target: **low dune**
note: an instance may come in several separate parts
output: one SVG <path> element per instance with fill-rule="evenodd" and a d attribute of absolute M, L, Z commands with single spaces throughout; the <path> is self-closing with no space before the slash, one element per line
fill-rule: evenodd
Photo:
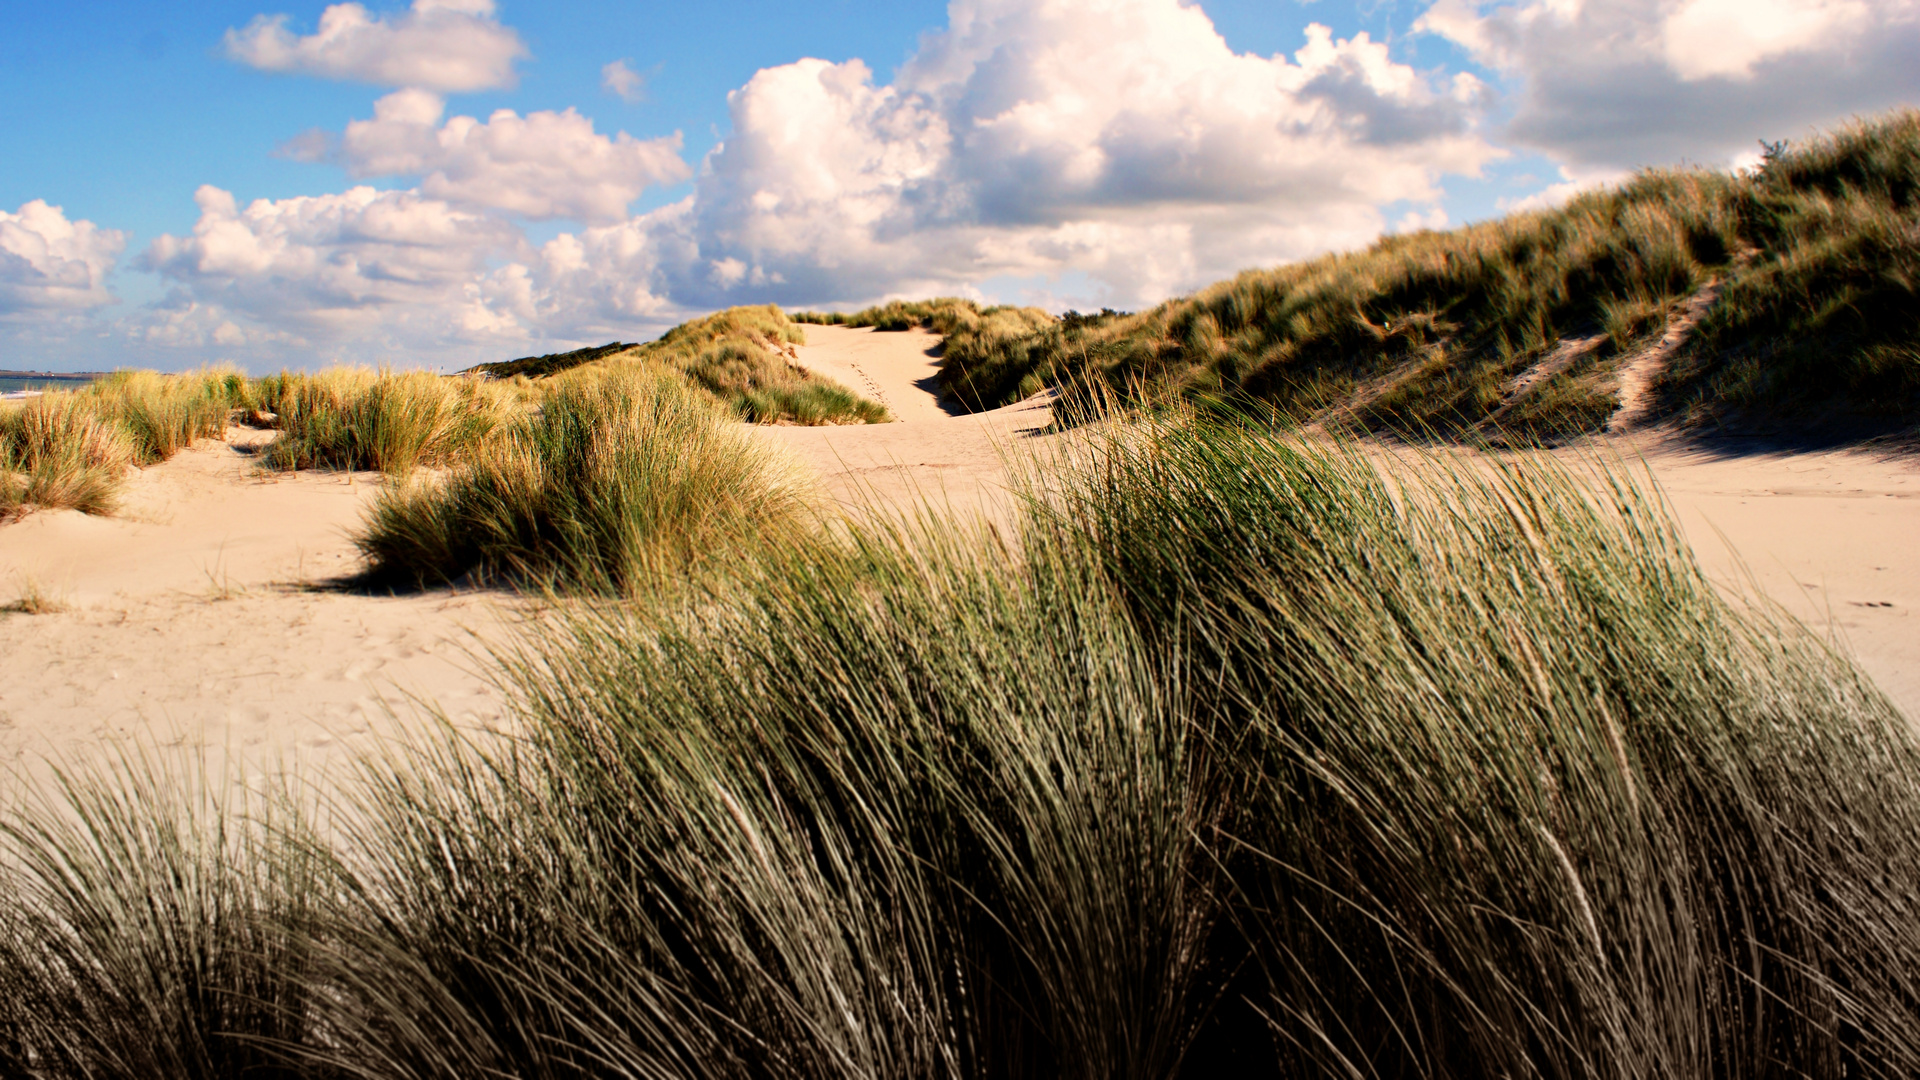
<path fill-rule="evenodd" d="M 333 587 L 360 565 L 349 535 L 380 480 L 378 473 L 258 475 L 248 449 L 272 434 L 234 428 L 227 443 L 206 440 L 137 476 L 117 516 L 96 518 L 73 511 L 38 512 L 0 528 L 0 598 L 12 611 L 0 618 L 0 756 L 69 751 L 111 737 L 132 736 L 281 755 L 330 755 L 342 746 L 365 749 L 394 730 L 395 717 L 418 718 L 411 699 L 431 701 L 457 723 L 490 727 L 502 717 L 501 703 L 473 656 L 518 608 L 505 594 L 359 595 Z"/>
<path fill-rule="evenodd" d="M 489 729 L 503 722 L 503 702 L 485 674 L 486 646 L 507 640 L 532 606 L 506 592 L 442 590 L 398 597 L 355 593 L 337 585 L 361 565 L 349 535 L 381 480 L 377 474 L 300 473 L 261 477 L 249 452 L 272 433 L 233 428 L 227 443 L 206 441 L 138 475 L 118 516 L 100 519 L 68 511 L 36 513 L 0 529 L 0 636 L 0 757 L 69 752 L 114 736 L 139 736 L 261 753 L 328 757 L 366 747 L 421 720 L 420 701 L 431 702 L 457 724 Z M 1909 716 L 1920 717 L 1920 626 L 1911 618 L 1920 598 L 1920 460 L 1859 450 L 1777 454 L 1730 443 L 1707 447 L 1647 433 L 1613 440 L 1603 452 L 1645 462 L 1669 499 L 1707 569 L 1731 590 L 1755 590 L 1848 648 Z M 798 362 L 886 405 L 898 422 L 882 425 L 754 429 L 818 471 L 828 492 L 850 507 L 875 498 L 899 506 L 919 497 L 966 512 L 1006 505 L 1006 455 L 1045 445 L 1048 410 L 1044 397 L 973 416 L 946 408 L 933 381 L 939 340 L 931 334 L 810 325 Z"/>

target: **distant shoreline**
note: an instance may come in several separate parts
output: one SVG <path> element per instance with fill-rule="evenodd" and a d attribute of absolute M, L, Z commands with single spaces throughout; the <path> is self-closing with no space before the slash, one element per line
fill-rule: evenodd
<path fill-rule="evenodd" d="M 55 372 L 0 370 L 0 379 L 19 379 L 90 382 L 112 373 L 107 371 L 89 372 Z"/>

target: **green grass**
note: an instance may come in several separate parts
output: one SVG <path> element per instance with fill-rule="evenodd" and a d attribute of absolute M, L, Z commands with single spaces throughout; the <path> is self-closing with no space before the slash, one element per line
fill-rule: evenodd
<path fill-rule="evenodd" d="M 1751 177 L 1693 170 L 1647 171 L 1616 188 L 1585 194 L 1558 210 L 1520 214 L 1463 228 L 1383 238 L 1367 249 L 1241 275 L 1138 315 L 1050 322 L 1027 315 L 950 343 L 941 377 L 945 389 L 974 408 L 996 408 L 1049 385 L 1064 389 L 1069 413 L 1112 398 L 1245 409 L 1251 401 L 1296 418 L 1341 419 L 1366 429 L 1476 437 L 1493 426 L 1557 437 L 1600 429 L 1618 402 L 1614 371 L 1622 355 L 1660 335 L 1675 305 L 1715 278 L 1726 284 L 1698 331 L 1657 387 L 1656 413 L 1694 425 L 1791 424 L 1828 420 L 1911 427 L 1920 417 L 1920 302 L 1912 237 L 1920 225 L 1920 113 L 1903 110 L 1782 151 Z M 1515 399 L 1512 382 L 1563 338 L 1603 333 L 1609 339 L 1587 365 Z M 933 304 L 894 307 L 913 314 Z"/>
<path fill-rule="evenodd" d="M 10 819 L 15 887 L 0 894 L 0 1049 L 44 1077 L 95 1075 L 59 1056 L 75 1046 L 260 1048 L 292 1075 L 407 1076 L 1905 1076 L 1920 1060 L 1920 751 L 1905 720 L 1844 657 L 1776 612 L 1729 600 L 1704 579 L 1657 497 L 1620 472 L 1577 475 L 1545 462 L 1409 459 L 1177 417 L 1106 433 L 1063 460 L 1034 463 L 1019 538 L 930 515 L 698 546 L 734 567 L 644 601 L 573 604 L 500 660 L 517 736 L 489 745 L 430 735 L 337 792 L 331 831 L 200 813 L 181 792 L 109 772 L 98 795 L 29 807 Z M 52 825 L 106 800 L 80 831 Z M 66 971 L 124 972 L 90 983 Z"/>
<path fill-rule="evenodd" d="M 426 372 L 378 373 L 362 368 L 334 368 L 315 374 L 285 372 L 258 380 L 253 393 L 260 410 L 273 416 L 281 434 L 266 450 L 261 464 L 275 470 L 314 468 L 341 470 L 375 469 L 393 476 L 405 476 L 418 466 L 443 466 L 473 454 L 500 427 L 520 412 L 521 400 L 513 387 L 503 389 L 479 380 L 445 378 Z"/>
<path fill-rule="evenodd" d="M 74 391 L 52 391 L 14 405 L 0 406 L 0 516 L 15 516 L 29 508 L 74 509 L 93 514 L 111 514 L 122 494 L 128 467 L 161 463 L 199 438 L 218 438 L 224 434 L 230 409 L 246 404 L 249 388 L 245 377 L 229 370 L 209 369 L 173 376 L 141 371 L 119 371 Z"/>
<path fill-rule="evenodd" d="M 549 376 L 587 364 L 646 362 L 676 371 L 749 422 L 811 425 L 884 422 L 890 419 L 884 407 L 797 365 L 792 346 L 805 343 L 804 330 L 774 305 L 734 307 L 672 328 L 656 342 L 629 346 L 615 343 L 602 347 L 493 365 L 480 365 L 471 370 L 502 378 L 516 375 Z"/>
<path fill-rule="evenodd" d="M 471 575 L 623 592 L 695 570 L 712 558 L 726 558 L 763 534 L 781 532 L 801 517 L 807 502 L 797 480 L 784 474 L 768 451 L 672 372 L 652 365 L 625 363 L 576 369 L 547 384 L 538 411 L 498 427 L 446 474 L 383 488 L 357 541 L 375 578 L 435 584 Z"/>

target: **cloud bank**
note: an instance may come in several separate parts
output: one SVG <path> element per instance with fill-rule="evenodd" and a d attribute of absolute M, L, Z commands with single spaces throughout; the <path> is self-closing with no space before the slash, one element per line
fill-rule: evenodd
<path fill-rule="evenodd" d="M 1067 286 L 1074 304 L 1146 305 L 1242 270 L 1365 243 L 1385 229 L 1445 226 L 1445 179 L 1476 175 L 1515 146 L 1545 152 L 1561 178 L 1516 205 L 1542 205 L 1641 164 L 1729 161 L 1760 137 L 1776 138 L 1920 96 L 1920 0 L 1436 0 L 1414 27 L 1457 44 L 1479 72 L 1416 69 L 1381 42 L 1311 24 L 1288 54 L 1235 53 L 1199 6 L 1176 0 L 951 0 L 947 27 L 929 35 L 888 81 L 859 61 L 804 60 L 762 70 L 728 96 L 731 131 L 696 164 L 684 160 L 681 138 L 603 134 L 575 109 L 448 116 L 446 94 L 509 85 L 526 47 L 486 0 L 417 0 L 403 13 L 375 16 L 356 3 L 329 6 L 313 35 L 295 35 L 277 15 L 227 34 L 228 53 L 251 66 L 393 87 L 338 135 L 315 130 L 288 140 L 280 154 L 339 165 L 351 180 L 406 184 L 246 203 L 211 185 L 198 191 L 199 219 L 189 235 L 158 237 L 136 262 L 170 286 L 166 299 L 114 325 L 141 342 L 191 349 L 249 349 L 239 360 L 433 360 L 644 335 L 705 310 L 737 303 L 856 304 L 892 296 Z M 36 201 L 0 218 L 0 315 L 91 309 L 112 301 L 103 284 L 126 240 Z M 646 84 L 624 60 L 601 68 L 601 90 L 634 101 Z M 679 201 L 630 217 L 644 193 L 692 181 Z M 527 229 L 541 220 L 568 223 L 537 245 Z"/>
<path fill-rule="evenodd" d="M 415 85 L 388 95 L 333 142 L 305 135 L 285 152 L 337 161 L 354 177 L 421 177 L 417 189 L 256 202 L 242 211 L 226 193 L 203 188 L 194 236 L 157 240 L 142 263 L 174 280 L 196 302 L 323 337 L 380 331 L 425 342 L 431 334 L 579 340 L 734 302 L 821 304 L 907 292 L 966 291 L 985 279 L 1084 273 L 1107 303 L 1141 305 L 1237 270 L 1366 241 L 1384 227 L 1383 206 L 1412 202 L 1439 220 L 1440 177 L 1475 172 L 1499 153 L 1474 128 L 1487 91 L 1471 74 L 1436 78 L 1393 60 L 1384 44 L 1311 26 L 1292 55 L 1235 54 L 1201 9 L 1168 0 L 956 0 L 947 30 L 932 35 L 886 86 L 860 61 L 805 60 L 761 71 L 728 98 L 733 131 L 701 163 L 691 196 L 634 219 L 625 210 L 644 189 L 694 177 L 677 140 L 602 136 L 574 110 L 444 120 L 444 99 Z M 504 219 L 573 219 L 587 226 L 531 250 Z M 379 26 L 351 13 L 334 18 L 341 27 Z M 384 34 L 426 17 L 419 5 Z M 352 36 L 324 21 L 319 38 Z"/>
<path fill-rule="evenodd" d="M 1446 37 L 1515 84 L 1511 137 L 1576 167 L 1621 169 L 1685 161 L 1724 165 L 1756 147 L 1756 140 L 1795 137 L 1853 114 L 1876 112 L 1920 97 L 1920 3 L 1915 0 L 1535 0 L 1523 4 L 1439 0 L 1414 24 L 1416 29 Z"/>

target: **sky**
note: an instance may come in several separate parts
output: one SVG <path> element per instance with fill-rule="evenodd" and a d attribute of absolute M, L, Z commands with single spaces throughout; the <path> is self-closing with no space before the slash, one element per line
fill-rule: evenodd
<path fill-rule="evenodd" d="M 1792 139 L 1920 100 L 1920 0 L 986 0 L 621 2 L 208 0 L 190 5 L 81 1 L 8 5 L 0 66 L 0 369 L 69 370 L 233 364 L 255 372 L 350 363 L 442 369 L 617 340 L 645 340 L 690 317 L 743 302 L 846 310 L 889 298 L 952 295 L 1052 309 L 1140 308 L 1243 271 L 1364 245 L 1385 233 L 1457 225 L 1556 202 L 1650 166 L 1749 167 L 1763 140 Z"/>

